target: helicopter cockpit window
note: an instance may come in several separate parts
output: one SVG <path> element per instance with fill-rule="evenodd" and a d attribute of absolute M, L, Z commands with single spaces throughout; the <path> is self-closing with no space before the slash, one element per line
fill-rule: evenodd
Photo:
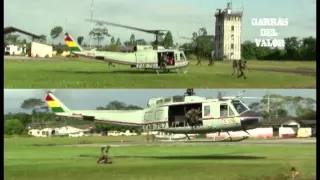
<path fill-rule="evenodd" d="M 163 102 L 163 99 L 159 99 L 161 100 L 157 100 L 156 103 L 157 104 L 163 104 L 164 100 Z"/>
<path fill-rule="evenodd" d="M 185 61 L 186 60 L 183 54 L 181 52 L 180 54 L 180 60 Z"/>
<path fill-rule="evenodd" d="M 239 114 L 241 114 L 246 111 L 249 110 L 241 101 L 237 100 L 234 100 L 231 102 L 235 109 L 238 113 Z"/>

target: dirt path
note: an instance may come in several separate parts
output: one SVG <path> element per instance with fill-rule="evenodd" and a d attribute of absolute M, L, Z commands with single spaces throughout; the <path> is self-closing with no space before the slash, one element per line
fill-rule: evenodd
<path fill-rule="evenodd" d="M 254 144 L 277 145 L 292 145 L 297 144 L 295 145 L 302 144 L 316 144 L 316 139 L 314 138 L 295 138 L 293 139 L 275 139 L 271 140 L 265 139 L 267 140 L 245 140 L 237 142 L 219 142 L 217 141 L 215 142 L 211 140 L 206 140 L 198 141 L 200 140 L 182 141 L 167 141 L 145 142 L 138 142 L 108 143 L 104 143 L 84 144 L 63 145 L 61 146 L 81 147 L 99 147 L 104 146 L 107 144 L 114 147 L 129 146 L 187 146 L 208 145 L 250 145 Z"/>
<path fill-rule="evenodd" d="M 250 70 L 263 71 L 276 72 L 291 73 L 303 75 L 308 76 L 316 76 L 316 70 L 310 69 L 289 69 L 273 68 L 250 68 Z"/>

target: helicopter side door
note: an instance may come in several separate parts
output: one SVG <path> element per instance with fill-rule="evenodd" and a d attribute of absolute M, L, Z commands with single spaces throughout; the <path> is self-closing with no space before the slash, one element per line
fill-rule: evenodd
<path fill-rule="evenodd" d="M 146 130 L 152 131 L 153 130 L 161 129 L 169 127 L 168 126 L 168 107 L 166 106 L 164 107 L 158 107 L 153 110 L 153 118 L 146 127 Z"/>
<path fill-rule="evenodd" d="M 141 52 L 136 52 L 136 63 L 144 63 L 146 58 L 145 53 Z"/>

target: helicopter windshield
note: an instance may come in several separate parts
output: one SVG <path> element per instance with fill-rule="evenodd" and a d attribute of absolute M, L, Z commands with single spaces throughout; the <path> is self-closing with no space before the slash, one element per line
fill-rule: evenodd
<path fill-rule="evenodd" d="M 184 53 L 181 53 L 180 51 L 180 60 L 185 61 L 186 59 Z"/>
<path fill-rule="evenodd" d="M 239 114 L 241 114 L 250 109 L 240 101 L 238 100 L 235 100 L 231 101 L 231 102 L 235 109 L 238 113 Z"/>

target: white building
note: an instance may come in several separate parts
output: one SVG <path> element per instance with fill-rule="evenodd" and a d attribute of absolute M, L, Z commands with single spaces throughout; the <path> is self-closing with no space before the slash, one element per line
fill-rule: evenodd
<path fill-rule="evenodd" d="M 32 42 L 31 45 L 31 57 L 52 57 L 53 53 L 53 47 L 49 45 L 37 42 Z"/>
<path fill-rule="evenodd" d="M 6 45 L 5 51 L 5 55 L 21 55 L 26 54 L 26 45 L 20 46 L 12 45 L 8 45 L 7 47 Z"/>
<path fill-rule="evenodd" d="M 40 130 L 38 129 L 30 129 L 28 132 L 28 134 L 36 137 L 44 137 L 61 136 L 77 137 L 81 137 L 85 135 L 85 132 L 89 132 L 91 130 L 89 129 L 79 129 L 74 127 L 68 126 L 63 126 L 65 127 L 55 128 L 45 128 Z"/>
<path fill-rule="evenodd" d="M 240 60 L 241 58 L 241 42 L 242 16 L 243 12 L 234 12 L 231 7 L 231 3 L 228 3 L 228 4 L 227 8 L 223 10 L 217 8 L 217 12 L 215 14 L 216 21 L 215 22 L 215 58 L 220 60 L 224 59 L 233 60 Z"/>

